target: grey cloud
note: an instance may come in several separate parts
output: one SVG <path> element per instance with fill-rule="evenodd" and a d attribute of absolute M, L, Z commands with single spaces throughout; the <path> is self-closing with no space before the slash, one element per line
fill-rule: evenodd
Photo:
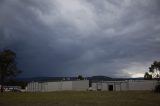
<path fill-rule="evenodd" d="M 19 66 L 23 71 L 22 76 L 74 76 L 80 74 L 87 76 L 94 75 L 105 75 L 113 77 L 129 77 L 133 75 L 130 73 L 143 73 L 147 67 L 153 60 L 157 60 L 160 58 L 159 54 L 160 46 L 160 22 L 159 7 L 160 3 L 159 0 L 133 0 L 123 0 L 119 1 L 115 0 L 100 0 L 102 1 L 94 0 L 93 1 L 87 0 L 69 0 L 68 3 L 64 0 L 59 1 L 47 0 L 6 0 L 0 2 L 0 49 L 10 48 L 17 52 L 17 61 Z"/>

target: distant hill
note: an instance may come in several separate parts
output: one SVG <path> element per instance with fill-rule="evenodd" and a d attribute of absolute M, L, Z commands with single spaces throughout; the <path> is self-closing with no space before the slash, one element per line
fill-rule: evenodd
<path fill-rule="evenodd" d="M 90 80 L 102 81 L 113 80 L 112 78 L 105 76 L 91 76 L 93 77 L 88 77 L 89 81 Z"/>

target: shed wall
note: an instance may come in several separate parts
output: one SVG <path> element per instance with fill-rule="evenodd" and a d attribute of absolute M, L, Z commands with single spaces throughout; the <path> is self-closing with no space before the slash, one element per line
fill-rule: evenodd
<path fill-rule="evenodd" d="M 73 81 L 72 84 L 72 90 L 79 91 L 84 91 L 88 89 L 89 87 L 89 81 L 87 80 L 82 80 L 78 81 Z"/>
<path fill-rule="evenodd" d="M 108 81 L 100 82 L 92 83 L 92 88 L 93 90 L 97 90 L 101 89 L 103 91 L 107 91 L 109 90 L 108 86 L 111 85 L 113 85 L 113 91 L 120 91 L 135 90 L 153 90 L 155 87 L 157 83 L 157 81 L 151 80 L 137 80 L 133 81 Z"/>
<path fill-rule="evenodd" d="M 59 89 L 59 83 L 57 82 L 47 82 L 45 85 L 45 91 L 49 91 L 47 92 L 54 91 L 58 91 Z"/>
<path fill-rule="evenodd" d="M 44 92 L 59 91 L 72 90 L 83 91 L 88 89 L 89 87 L 89 81 L 85 80 L 86 81 L 66 81 L 50 82 L 42 82 L 44 83 L 38 82 L 34 82 L 28 83 L 27 87 L 27 91 L 32 92 Z"/>
<path fill-rule="evenodd" d="M 60 89 L 63 90 L 72 90 L 72 83 L 74 82 L 70 81 L 64 81 L 59 83 L 63 84 L 62 85 Z"/>
<path fill-rule="evenodd" d="M 157 81 L 129 81 L 129 90 L 153 90 L 155 86 Z"/>
<path fill-rule="evenodd" d="M 118 82 L 114 81 L 116 82 L 111 81 L 113 82 L 107 81 L 109 82 L 106 81 L 104 82 L 102 82 L 92 83 L 92 89 L 95 90 L 99 90 L 97 89 L 104 91 L 109 91 L 109 85 L 112 85 L 113 87 L 113 91 L 120 91 L 127 90 L 126 86 L 127 87 L 126 85 L 128 84 L 125 82 L 120 82 L 122 83 Z"/>

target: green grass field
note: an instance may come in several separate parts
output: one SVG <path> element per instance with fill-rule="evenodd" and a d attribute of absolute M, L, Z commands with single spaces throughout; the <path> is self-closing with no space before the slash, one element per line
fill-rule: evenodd
<path fill-rule="evenodd" d="M 156 94 L 152 92 L 139 92 L 135 91 L 125 92 L 76 92 L 72 91 L 68 92 L 67 91 L 65 92 L 59 92 L 41 93 L 0 93 L 0 106 L 160 106 L 160 94 Z"/>

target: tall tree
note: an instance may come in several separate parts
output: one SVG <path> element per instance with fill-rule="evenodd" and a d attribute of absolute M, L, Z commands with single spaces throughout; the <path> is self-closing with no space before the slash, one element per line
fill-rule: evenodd
<path fill-rule="evenodd" d="M 149 66 L 149 71 L 152 75 L 153 78 L 159 79 L 160 77 L 160 61 L 154 61 L 153 64 L 151 64 L 150 68 Z"/>
<path fill-rule="evenodd" d="M 5 50 L 1 52 L 0 53 L 0 73 L 1 87 L 1 92 L 3 92 L 4 86 L 4 84 L 5 80 L 11 77 L 15 77 L 17 74 L 21 72 L 21 71 L 17 69 L 16 63 L 15 58 L 16 60 L 16 53 L 10 50 Z"/>

